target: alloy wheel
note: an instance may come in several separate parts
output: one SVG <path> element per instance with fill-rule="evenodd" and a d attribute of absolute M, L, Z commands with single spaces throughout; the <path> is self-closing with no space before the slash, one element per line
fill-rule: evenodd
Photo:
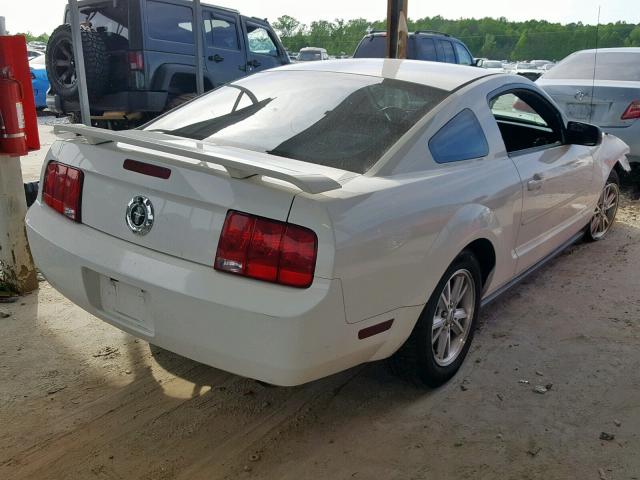
<path fill-rule="evenodd" d="M 74 85 L 76 81 L 76 74 L 75 63 L 73 55 L 73 51 L 71 43 L 64 39 L 60 39 L 54 47 L 53 56 L 53 65 L 57 79 L 60 83 L 66 87 L 70 87 Z"/>
<path fill-rule="evenodd" d="M 460 269 L 453 273 L 446 283 L 440 295 L 435 314 L 433 318 L 431 340 L 434 359 L 439 366 L 448 366 L 456 360 L 462 351 L 468 338 L 474 315 L 476 288 L 473 277 L 467 269 Z"/>
<path fill-rule="evenodd" d="M 597 240 L 605 236 L 613 223 L 617 212 L 619 201 L 619 188 L 617 184 L 613 182 L 608 182 L 605 186 L 596 206 L 590 225 L 590 231 L 592 239 Z"/>

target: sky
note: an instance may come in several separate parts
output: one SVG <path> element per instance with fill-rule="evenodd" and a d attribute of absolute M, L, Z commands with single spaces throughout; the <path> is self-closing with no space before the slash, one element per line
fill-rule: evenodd
<path fill-rule="evenodd" d="M 564 23 L 579 22 L 597 24 L 598 6 L 602 5 L 601 20 L 604 23 L 622 20 L 628 23 L 640 23 L 640 0 L 454 0 L 442 1 L 426 0 L 409 0 L 409 18 L 440 15 L 450 19 L 466 18 L 501 17 L 516 21 L 533 19 Z M 208 3 L 239 9 L 241 13 L 274 21 L 283 14 L 288 14 L 307 24 L 314 20 L 332 20 L 336 18 L 350 19 L 363 17 L 370 20 L 383 19 L 386 15 L 387 0 L 323 0 L 319 1 L 287 0 L 212 0 Z M 35 34 L 49 33 L 62 21 L 63 7 L 67 0 L 0 0 L 0 16 L 5 16 L 7 31 L 18 32 L 30 31 Z"/>

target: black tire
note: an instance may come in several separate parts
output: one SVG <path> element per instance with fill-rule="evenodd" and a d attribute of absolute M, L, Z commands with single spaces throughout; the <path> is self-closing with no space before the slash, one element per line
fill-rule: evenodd
<path fill-rule="evenodd" d="M 181 94 L 175 95 L 170 96 L 165 107 L 164 112 L 166 112 L 178 107 L 192 100 L 197 97 L 197 93 L 185 93 Z"/>
<path fill-rule="evenodd" d="M 620 181 L 618 173 L 614 170 L 612 170 L 603 188 L 603 191 L 599 199 L 594 215 L 585 228 L 585 232 L 584 239 L 588 242 L 593 242 L 601 240 L 606 237 L 614 223 L 619 204 L 620 190 Z M 605 205 L 603 204 L 604 194 L 609 190 L 615 194 L 615 205 L 605 211 L 604 214 L 608 221 L 605 231 L 601 231 L 593 228 L 596 218 L 601 210 Z"/>
<path fill-rule="evenodd" d="M 30 207 L 35 201 L 37 197 L 39 188 L 39 182 L 38 181 L 25 183 L 24 184 L 25 195 L 27 207 Z"/>
<path fill-rule="evenodd" d="M 430 387 L 437 387 L 445 383 L 454 376 L 462 364 L 467 354 L 471 344 L 480 309 L 480 302 L 482 281 L 480 265 L 474 255 L 468 251 L 463 251 L 449 267 L 436 287 L 415 326 L 410 336 L 402 347 L 388 360 L 392 371 L 402 378 L 416 384 L 425 384 Z M 441 366 L 436 360 L 432 345 L 432 335 L 434 318 L 439 307 L 440 296 L 454 273 L 462 270 L 467 271 L 472 279 L 475 295 L 473 301 L 473 312 L 471 316 L 468 334 L 457 355 L 449 365 Z"/>
<path fill-rule="evenodd" d="M 49 39 L 46 54 L 46 63 L 47 75 L 53 91 L 57 93 L 65 100 L 78 99 L 78 83 L 73 55 L 71 26 L 65 23 L 54 30 Z M 97 98 L 105 92 L 108 82 L 108 56 L 105 43 L 101 34 L 95 31 L 83 28 L 81 33 L 83 49 L 86 78 L 90 98 Z"/>

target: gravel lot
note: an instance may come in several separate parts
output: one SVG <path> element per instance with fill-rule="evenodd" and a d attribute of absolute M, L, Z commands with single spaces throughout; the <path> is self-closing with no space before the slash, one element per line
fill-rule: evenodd
<path fill-rule="evenodd" d="M 208 367 L 141 342 L 80 310 L 43 281 L 40 290 L 10 304 L 0 304 L 0 338 L 0 478 L 13 479 L 354 479 L 640 479 L 640 290 L 640 205 L 626 197 L 611 235 L 603 243 L 575 245 L 483 311 L 480 329 L 464 367 L 448 385 L 431 391 L 408 385 L 388 374 L 383 362 L 362 366 L 298 388 L 273 388 Z M 535 386 L 550 386 L 545 394 L 533 392 Z"/>

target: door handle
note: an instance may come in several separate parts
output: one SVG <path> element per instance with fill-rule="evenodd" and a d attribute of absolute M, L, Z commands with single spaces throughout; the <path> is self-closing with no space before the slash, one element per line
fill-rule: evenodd
<path fill-rule="evenodd" d="M 537 173 L 533 175 L 532 180 L 528 180 L 527 187 L 530 192 L 531 191 L 539 190 L 542 186 L 544 179 L 542 175 L 538 173 Z"/>
<path fill-rule="evenodd" d="M 247 65 L 253 68 L 257 68 L 257 67 L 261 66 L 261 63 L 258 61 L 254 59 L 247 62 Z"/>
<path fill-rule="evenodd" d="M 214 54 L 216 55 L 210 56 L 208 58 L 209 61 L 213 61 L 217 63 L 224 61 L 224 57 L 223 57 L 218 54 Z"/>

